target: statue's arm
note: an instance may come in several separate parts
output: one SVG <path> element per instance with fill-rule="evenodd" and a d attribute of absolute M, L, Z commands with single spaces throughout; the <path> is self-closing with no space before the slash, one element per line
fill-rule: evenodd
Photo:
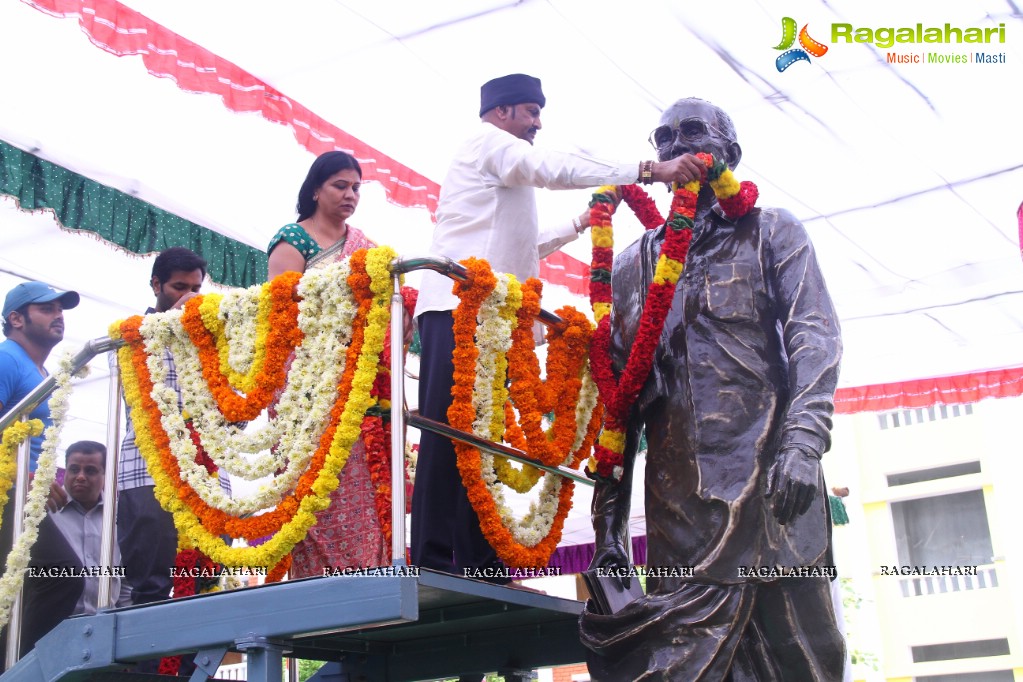
<path fill-rule="evenodd" d="M 808 235 L 800 222 L 788 212 L 780 211 L 764 217 L 771 222 L 764 226 L 766 263 L 765 268 L 781 328 L 784 351 L 788 360 L 789 399 L 783 418 L 779 450 L 769 473 L 767 494 L 775 497 L 774 510 L 777 519 L 784 524 L 806 511 L 818 493 L 820 456 L 830 447 L 834 392 L 837 386 L 842 347 L 838 319 Z"/>
<path fill-rule="evenodd" d="M 783 420 L 781 450 L 796 448 L 818 457 L 830 447 L 834 392 L 837 386 L 842 346 L 838 319 L 808 235 L 800 222 L 788 212 L 780 211 L 773 217 L 774 223 L 766 233 L 766 275 L 770 277 L 775 309 L 781 326 L 784 350 L 788 360 L 789 401 Z"/>
<path fill-rule="evenodd" d="M 608 567 L 626 568 L 630 565 L 628 546 L 630 539 L 628 526 L 631 509 L 631 497 L 634 467 L 642 425 L 638 419 L 630 419 L 625 444 L 622 479 L 616 483 L 599 480 L 595 483 L 591 508 L 591 519 L 595 533 L 595 553 L 589 568 Z"/>

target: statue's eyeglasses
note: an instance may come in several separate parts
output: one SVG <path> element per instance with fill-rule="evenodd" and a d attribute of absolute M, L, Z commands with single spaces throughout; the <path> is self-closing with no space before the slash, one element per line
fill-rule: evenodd
<path fill-rule="evenodd" d="M 666 125 L 660 126 L 654 129 L 648 138 L 651 145 L 657 149 L 670 145 L 677 139 L 696 140 L 705 138 L 712 132 L 719 137 L 724 137 L 720 130 L 701 119 L 695 117 L 682 120 L 676 128 Z"/>

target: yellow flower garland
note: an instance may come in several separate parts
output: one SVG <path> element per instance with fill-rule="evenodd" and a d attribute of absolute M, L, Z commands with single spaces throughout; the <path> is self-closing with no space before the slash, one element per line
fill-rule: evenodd
<path fill-rule="evenodd" d="M 161 454 L 150 431 L 147 419 L 138 419 L 136 425 L 136 442 L 146 461 L 150 474 L 154 479 L 157 497 L 164 509 L 173 514 L 174 522 L 179 534 L 214 561 L 229 566 L 274 566 L 303 538 L 315 521 L 315 513 L 329 506 L 329 494 L 338 486 L 338 474 L 346 463 L 353 444 L 360 434 L 360 427 L 366 411 L 374 401 L 370 394 L 375 378 L 390 318 L 391 279 L 389 265 L 396 255 L 392 248 L 382 247 L 370 250 L 366 257 L 366 271 L 369 276 L 372 302 L 366 325 L 362 350 L 358 358 L 350 392 L 346 398 L 338 427 L 331 442 L 325 463 L 313 485 L 311 494 L 303 497 L 294 515 L 265 543 L 257 547 L 231 548 L 219 536 L 206 530 L 198 516 L 182 501 L 178 491 L 180 482 L 175 480 L 161 465 Z M 136 409 L 143 409 L 138 377 L 131 359 L 131 348 L 126 345 L 118 351 L 124 379 L 126 400 Z M 120 337 L 120 326 L 111 329 L 111 337 Z"/>
<path fill-rule="evenodd" d="M 14 482 L 17 471 L 17 452 L 20 445 L 28 438 L 42 435 L 44 426 L 40 419 L 33 419 L 23 422 L 14 422 L 4 430 L 0 447 L 0 510 L 5 507 L 9 499 L 9 492 Z"/>

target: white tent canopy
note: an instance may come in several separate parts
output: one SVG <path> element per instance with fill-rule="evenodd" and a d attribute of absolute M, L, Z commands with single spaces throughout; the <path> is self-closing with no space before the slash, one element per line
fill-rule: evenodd
<path fill-rule="evenodd" d="M 663 108 L 683 95 L 707 98 L 733 115 L 745 155 L 736 175 L 759 184 L 762 204 L 788 207 L 808 226 L 841 317 L 845 346 L 841 385 L 847 387 L 1023 366 L 1023 280 L 1015 212 L 1023 197 L 1023 135 L 1014 91 L 1023 80 L 1023 18 L 1010 0 L 900 4 L 870 0 L 843 11 L 828 3 L 797 0 L 780 9 L 752 0 L 729 3 L 648 2 L 626 7 L 617 2 L 566 0 L 474 3 L 346 0 L 249 1 L 27 0 L 0 5 L 0 55 L 8 70 L 0 106 L 0 140 L 261 250 L 279 227 L 294 218 L 294 196 L 314 155 L 299 142 L 305 124 L 279 125 L 256 113 L 237 114 L 215 95 L 190 92 L 181 77 L 197 66 L 182 56 L 202 50 L 234 65 L 215 76 L 227 90 L 251 96 L 257 82 L 437 184 L 442 179 L 453 149 L 477 124 L 479 84 L 504 73 L 525 72 L 541 77 L 548 100 L 537 145 L 615 159 L 651 158 L 646 138 Z M 60 231 L 50 215 L 21 213 L 10 198 L 0 198 L 0 272 L 4 291 L 22 278 L 39 278 L 82 293 L 86 303 L 68 316 L 68 345 L 103 334 L 107 323 L 149 305 L 148 264 L 90 238 Z M 432 228 L 428 210 L 393 206 L 378 184 L 369 184 L 353 224 L 407 256 L 426 253 Z M 858 27 L 997 27 L 1004 23 L 1004 42 L 985 44 L 898 44 L 889 49 L 832 39 L 831 25 L 840 21 Z M 195 45 L 171 49 L 173 67 L 151 75 L 139 55 L 115 56 L 104 48 L 131 34 L 150 54 L 166 54 L 168 46 L 147 43 L 126 7 Z M 778 72 L 774 65 L 785 14 L 830 48 L 827 53 Z M 587 192 L 539 192 L 542 221 L 563 220 L 583 210 Z M 892 64 L 887 54 L 986 54 L 1004 55 L 1002 64 Z M 101 438 L 105 417 L 94 403 L 76 402 L 72 436 Z M 550 286 L 544 305 L 550 310 L 569 300 L 586 310 L 587 301 Z M 622 220 L 620 247 L 638 236 L 639 225 Z M 588 262 L 588 244 L 580 241 L 566 250 Z"/>

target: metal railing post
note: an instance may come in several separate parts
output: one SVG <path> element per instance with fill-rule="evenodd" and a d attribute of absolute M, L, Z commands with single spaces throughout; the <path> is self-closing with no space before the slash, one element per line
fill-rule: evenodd
<path fill-rule="evenodd" d="M 406 564 L 405 514 L 406 503 L 405 472 L 404 356 L 404 324 L 405 314 L 403 297 L 400 290 L 400 273 L 395 270 L 392 274 L 394 289 L 391 300 L 391 328 L 390 333 L 391 369 L 391 436 L 392 548 L 392 565 L 401 566 Z"/>
<path fill-rule="evenodd" d="M 26 439 L 19 450 L 17 476 L 14 489 L 12 524 L 12 547 L 22 533 L 28 485 L 28 467 L 31 446 L 30 439 Z M 49 375 L 0 419 L 0 433 L 19 419 L 26 419 L 33 409 L 51 394 L 56 387 L 56 379 Z M 11 617 L 7 627 L 6 657 L 5 664 L 8 670 L 18 661 L 20 652 L 21 610 L 21 591 L 12 605 Z M 72 359 L 73 372 L 77 372 L 98 354 L 119 347 L 123 342 L 104 337 L 88 341 Z"/>
<path fill-rule="evenodd" d="M 116 517 L 116 486 L 119 449 L 120 415 L 120 400 L 121 386 L 119 369 L 117 363 L 111 363 L 108 397 L 108 412 L 106 442 L 107 448 L 103 494 L 103 513 L 100 558 L 101 565 L 110 569 L 101 576 L 98 587 L 97 610 L 107 608 L 116 602 L 117 595 L 111 596 L 111 577 L 110 573 L 113 569 L 114 553 L 114 541 Z"/>
<path fill-rule="evenodd" d="M 23 531 L 25 506 L 28 487 L 29 467 L 32 438 L 26 438 L 24 442 L 19 446 L 16 465 L 17 469 L 13 499 L 9 502 L 13 505 L 11 536 L 11 548 L 15 546 Z M 20 659 L 20 645 L 22 621 L 22 592 L 19 591 L 12 604 L 7 629 L 6 653 L 5 664 L 8 670 Z M 27 420 L 27 414 L 20 419 L 23 421 Z"/>

